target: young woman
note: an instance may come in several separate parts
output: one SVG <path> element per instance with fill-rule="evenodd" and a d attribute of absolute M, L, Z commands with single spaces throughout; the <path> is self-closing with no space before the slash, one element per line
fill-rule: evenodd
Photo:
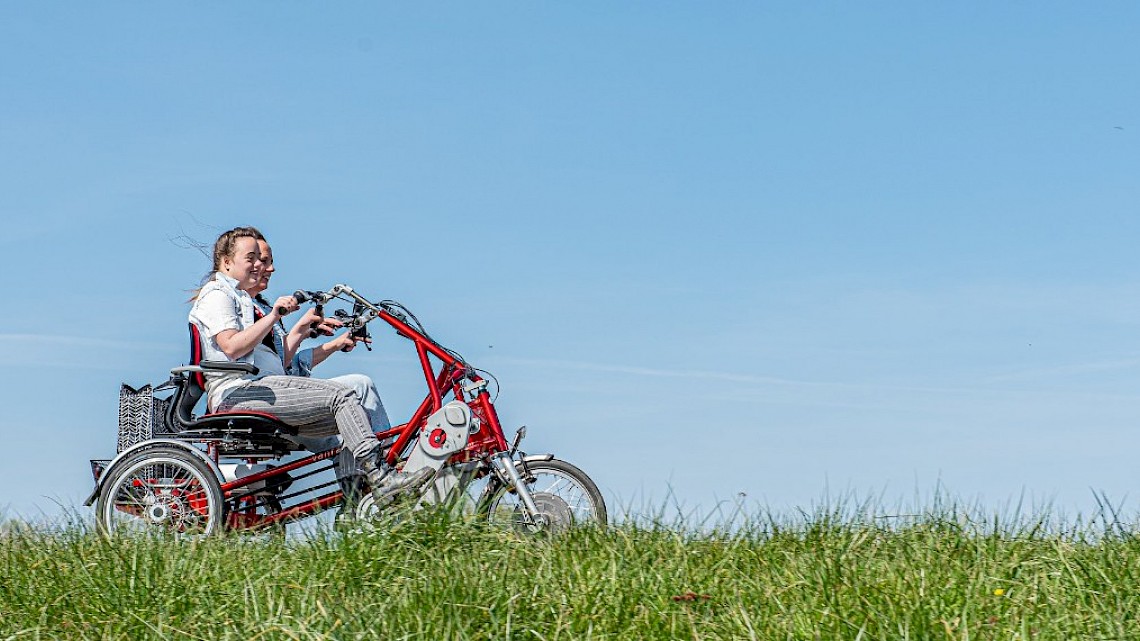
<path fill-rule="evenodd" d="M 253 227 L 239 227 L 219 235 L 213 250 L 212 276 L 196 293 L 189 320 L 197 326 L 202 339 L 203 359 L 252 363 L 260 370 L 257 375 L 230 373 L 207 375 L 208 407 L 213 411 L 257 411 L 270 413 L 308 438 L 339 435 L 369 484 L 378 502 L 385 501 L 403 489 L 426 480 L 390 471 L 381 463 L 379 444 L 371 428 L 371 422 L 355 390 L 338 383 L 317 379 L 287 375 L 282 363 L 287 362 L 264 342 L 282 316 L 300 308 L 292 296 L 279 297 L 265 314 L 255 314 L 255 304 L 249 292 L 259 285 L 264 267 L 257 241 L 262 235 Z"/>

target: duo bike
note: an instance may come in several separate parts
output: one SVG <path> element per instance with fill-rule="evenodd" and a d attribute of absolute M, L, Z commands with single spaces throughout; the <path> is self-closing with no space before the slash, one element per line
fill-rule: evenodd
<path fill-rule="evenodd" d="M 320 474 L 336 469 L 340 446 L 300 454 L 313 445 L 270 414 L 254 412 L 193 413 L 203 394 L 205 372 L 236 371 L 255 374 L 257 369 L 246 363 L 201 361 L 201 339 L 191 324 L 191 365 L 173 368 L 168 382 L 127 399 L 136 404 L 120 411 L 120 451 L 112 460 L 92 460 L 95 486 L 85 505 L 95 505 L 98 528 L 104 531 L 163 531 L 183 535 L 209 535 L 225 531 L 259 531 L 282 526 L 336 508 L 357 520 L 367 522 L 393 506 L 379 505 L 342 464 L 339 479 L 323 480 Z M 433 470 L 426 483 L 401 497 L 395 506 L 445 504 L 528 533 L 557 533 L 577 525 L 607 523 L 606 505 L 595 483 L 578 468 L 549 454 L 526 455 L 519 450 L 525 427 L 508 442 L 488 389 L 492 376 L 466 362 L 459 354 L 437 343 L 408 309 L 394 301 L 371 302 L 348 285 L 338 284 L 326 291 L 295 293 L 299 301 L 323 305 L 344 303 L 333 315 L 360 338 L 368 337 L 369 323 L 383 322 L 414 345 L 427 387 L 427 395 L 408 421 L 378 434 L 387 464 L 408 472 L 426 466 Z"/>

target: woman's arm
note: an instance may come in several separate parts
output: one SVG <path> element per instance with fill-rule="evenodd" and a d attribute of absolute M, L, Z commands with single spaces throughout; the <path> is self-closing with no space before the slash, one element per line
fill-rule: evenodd
<path fill-rule="evenodd" d="M 311 367 L 315 367 L 336 352 L 343 351 L 347 352 L 352 350 L 356 346 L 357 340 L 351 336 L 351 332 L 347 332 L 327 342 L 312 349 L 312 360 Z"/>
<path fill-rule="evenodd" d="M 233 361 L 250 354 L 272 329 L 274 325 L 281 317 L 279 309 L 283 309 L 286 313 L 296 310 L 299 306 L 294 298 L 288 296 L 277 299 L 267 314 L 245 329 L 226 328 L 215 334 L 214 339 L 221 350 Z"/>
<path fill-rule="evenodd" d="M 314 323 L 320 323 L 320 332 L 329 333 L 327 326 L 331 325 L 340 326 L 340 322 L 333 319 L 326 319 L 315 312 L 315 308 L 310 308 L 294 325 L 286 335 L 284 341 L 285 353 L 284 364 L 288 367 L 304 340 L 310 337 L 310 333 L 314 327 Z"/>

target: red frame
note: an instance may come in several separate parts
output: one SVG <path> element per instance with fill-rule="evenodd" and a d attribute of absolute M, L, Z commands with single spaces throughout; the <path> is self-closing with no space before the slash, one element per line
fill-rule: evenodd
<path fill-rule="evenodd" d="M 436 344 L 432 340 L 383 309 L 377 317 L 392 326 L 399 335 L 414 342 L 428 388 L 428 394 L 408 422 L 375 434 L 382 441 L 395 438 L 385 457 L 389 465 L 397 465 L 400 455 L 418 434 L 430 415 L 441 408 L 445 398 L 450 394 L 467 404 L 480 425 L 477 432 L 470 435 L 466 447 L 452 456 L 450 461 L 455 463 L 484 458 L 491 454 L 505 451 L 509 448 L 496 411 L 484 385 L 473 398 L 465 398 L 464 381 L 477 384 L 485 381 L 463 362 Z M 244 506 L 228 513 L 227 526 L 236 529 L 260 528 L 305 517 L 338 505 L 344 498 L 343 491 L 338 490 L 271 514 L 257 514 L 258 502 L 252 494 Z M 334 449 L 308 456 L 275 468 L 223 483 L 221 487 L 224 499 L 233 499 L 242 488 L 336 456 L 339 450 Z M 219 458 L 217 448 L 208 443 L 208 451 L 216 463 Z M 438 374 L 432 367 L 430 356 L 436 357 L 442 364 Z"/>

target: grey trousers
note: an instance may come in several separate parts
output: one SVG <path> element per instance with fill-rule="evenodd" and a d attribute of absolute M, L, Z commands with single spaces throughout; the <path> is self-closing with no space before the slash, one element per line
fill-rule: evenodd
<path fill-rule="evenodd" d="M 230 391 L 221 401 L 215 411 L 257 411 L 272 414 L 285 424 L 296 427 L 301 435 L 315 437 L 341 435 L 344 447 L 358 460 L 371 456 L 378 450 L 379 443 L 372 430 L 370 420 L 355 390 L 347 386 L 327 380 L 294 376 L 278 376 L 274 375 L 248 382 Z"/>

